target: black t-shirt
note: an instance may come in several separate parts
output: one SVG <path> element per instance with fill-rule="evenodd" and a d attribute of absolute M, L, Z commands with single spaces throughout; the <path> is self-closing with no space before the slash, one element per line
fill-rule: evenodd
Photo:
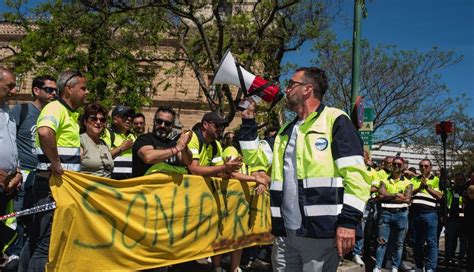
<path fill-rule="evenodd" d="M 141 147 L 150 145 L 154 147 L 154 149 L 165 149 L 176 146 L 177 139 L 179 139 L 179 135 L 173 139 L 161 139 L 157 137 L 154 133 L 147 133 L 138 137 L 136 141 L 134 142 L 132 150 L 133 161 L 132 174 L 133 177 L 143 176 L 153 164 L 146 164 L 138 155 L 138 151 Z M 177 161 L 176 156 L 173 156 L 168 159 L 165 162 L 171 165 L 181 165 Z"/>

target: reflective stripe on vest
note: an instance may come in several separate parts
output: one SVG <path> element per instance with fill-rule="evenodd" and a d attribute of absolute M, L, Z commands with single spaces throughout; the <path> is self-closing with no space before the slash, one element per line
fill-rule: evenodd
<path fill-rule="evenodd" d="M 305 216 L 336 216 L 341 213 L 344 204 L 346 204 L 358 209 L 358 210 L 363 211 L 365 207 L 365 202 L 361 200 L 354 196 L 345 194 L 344 197 L 343 204 L 312 205 L 308 205 L 303 207 Z M 271 211 L 273 217 L 281 217 L 281 211 L 280 207 L 276 207 L 272 206 Z"/>
<path fill-rule="evenodd" d="M 435 198 L 429 194 L 423 193 L 418 193 L 412 197 L 412 204 L 415 205 L 425 205 L 427 206 L 436 208 L 438 205 L 438 204 Z"/>
<path fill-rule="evenodd" d="M 272 164 L 273 156 L 273 152 L 271 147 L 266 140 L 263 140 L 259 143 L 261 143 L 261 145 L 263 152 L 265 155 L 267 159 L 267 163 L 270 165 Z"/>
<path fill-rule="evenodd" d="M 240 146 L 241 150 L 254 150 L 258 149 L 259 145 L 259 140 L 257 137 L 255 140 L 251 141 L 239 141 Z"/>
<path fill-rule="evenodd" d="M 217 157 L 213 158 L 211 162 L 213 163 L 211 164 L 216 164 L 222 162 L 222 160 L 223 162 L 222 157 Z"/>
<path fill-rule="evenodd" d="M 365 207 L 365 202 L 353 195 L 348 194 L 344 194 L 342 202 L 335 204 L 323 204 L 307 205 L 303 207 L 306 216 L 337 216 L 342 210 L 343 204 L 351 206 L 363 212 Z M 343 179 L 340 177 L 317 177 L 313 178 L 307 178 L 303 180 L 303 188 L 307 189 L 310 188 L 332 188 L 336 189 L 339 188 L 343 189 Z M 283 183 L 278 181 L 272 181 L 270 189 L 272 191 L 282 191 L 283 187 Z M 280 207 L 271 206 L 272 216 L 281 217 Z"/>
<path fill-rule="evenodd" d="M 303 184 L 304 188 L 308 188 L 327 187 L 343 187 L 343 179 L 340 177 L 314 177 L 310 178 L 307 178 L 303 179 Z"/>
<path fill-rule="evenodd" d="M 64 170 L 79 171 L 81 170 L 80 166 L 81 166 L 80 147 L 57 147 L 59 159 Z M 51 163 L 40 147 L 37 147 L 38 162 L 37 169 L 40 170 L 46 170 L 50 167 Z"/>
<path fill-rule="evenodd" d="M 338 188 L 342 188 L 343 186 L 343 179 L 340 177 L 314 177 L 312 178 L 307 178 L 303 179 L 303 187 L 306 188 L 331 187 Z M 277 191 L 282 191 L 283 189 L 283 182 L 279 181 L 272 181 L 270 186 L 270 190 Z"/>
<path fill-rule="evenodd" d="M 408 208 L 409 206 L 409 204 L 405 203 L 381 203 L 382 208 L 392 209 L 401 208 Z"/>
<path fill-rule="evenodd" d="M 114 159 L 114 164 L 113 173 L 130 174 L 132 173 L 132 157 L 130 156 L 119 156 Z"/>
<path fill-rule="evenodd" d="M 356 156 L 349 156 L 340 158 L 335 161 L 336 164 L 339 169 L 341 169 L 349 166 L 358 165 L 364 165 L 364 161 L 363 157 L 359 155 L 354 155 Z"/>
<path fill-rule="evenodd" d="M 337 204 L 333 205 L 314 205 L 304 206 L 304 212 L 306 216 L 336 216 L 340 213 L 341 213 L 343 205 L 341 204 Z"/>

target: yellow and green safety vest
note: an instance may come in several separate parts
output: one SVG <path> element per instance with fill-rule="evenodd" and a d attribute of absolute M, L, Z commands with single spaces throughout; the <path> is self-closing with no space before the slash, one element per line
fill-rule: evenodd
<path fill-rule="evenodd" d="M 439 205 L 439 201 L 434 198 L 426 189 L 424 189 L 413 195 L 412 202 L 413 206 L 418 208 L 430 210 L 436 210 Z M 429 187 L 434 190 L 440 192 L 439 185 L 439 179 L 437 176 L 431 175 L 426 182 Z M 419 188 L 421 184 L 422 176 L 418 176 L 411 179 L 415 190 Z"/>
<path fill-rule="evenodd" d="M 192 154 L 192 158 L 199 160 L 199 166 L 212 166 L 223 165 L 222 150 L 221 144 L 217 141 L 209 144 L 205 143 L 202 134 L 200 130 L 196 131 L 192 131 L 192 137 L 189 143 L 188 142 L 188 147 Z"/>
<path fill-rule="evenodd" d="M 59 99 L 47 104 L 41 111 L 37 121 L 37 128 L 47 127 L 53 130 L 55 135 L 58 153 L 63 170 L 80 171 L 81 167 L 80 148 L 80 142 L 79 125 L 78 121 L 79 113 L 71 109 L 65 102 Z M 40 147 L 39 139 L 37 133 L 36 138 L 36 144 L 38 159 L 38 164 L 37 169 L 47 171 L 51 163 Z"/>
<path fill-rule="evenodd" d="M 369 198 L 370 186 L 365 180 L 369 180 L 364 162 L 363 155 L 362 141 L 347 115 L 339 109 L 328 107 L 321 104 L 316 111 L 310 114 L 299 127 L 296 134 L 296 173 L 298 185 L 298 199 L 302 215 L 302 226 L 295 232 L 299 236 L 318 238 L 334 238 L 337 225 L 355 229 L 361 220 L 367 199 Z M 273 149 L 272 178 L 270 193 L 272 220 L 272 233 L 277 236 L 285 236 L 286 232 L 281 212 L 284 182 L 295 182 L 284 180 L 284 159 L 285 151 L 297 119 L 296 119 L 282 127 L 277 135 Z"/>
<path fill-rule="evenodd" d="M 133 163 L 132 148 L 129 148 L 118 155 L 114 159 L 114 167 L 112 173 L 112 179 L 124 179 L 131 178 L 132 176 Z M 125 134 L 114 130 L 105 129 L 104 134 L 101 138 L 108 145 L 111 150 L 118 147 L 126 140 L 132 140 L 133 142 L 136 140 L 136 136 L 132 133 Z M 111 130 L 114 135 L 114 142 L 112 142 Z"/>
<path fill-rule="evenodd" d="M 387 192 L 387 193 L 392 194 L 402 193 L 403 194 L 406 190 L 408 186 L 412 186 L 411 180 L 402 176 L 398 179 L 393 179 L 391 175 L 385 180 L 380 181 L 385 185 Z M 392 209 L 399 208 L 406 208 L 410 205 L 407 203 L 398 203 L 386 202 L 382 202 L 381 205 L 382 208 Z"/>

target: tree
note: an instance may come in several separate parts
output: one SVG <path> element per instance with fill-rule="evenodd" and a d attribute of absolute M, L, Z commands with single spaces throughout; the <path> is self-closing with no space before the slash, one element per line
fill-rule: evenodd
<path fill-rule="evenodd" d="M 439 73 L 442 69 L 459 62 L 462 59 L 450 51 L 446 52 L 440 50 L 435 47 L 426 52 L 420 52 L 416 50 L 400 50 L 393 46 L 378 45 L 377 47 L 371 47 L 367 41 L 362 41 L 361 60 L 361 94 L 364 98 L 364 107 L 373 108 L 375 113 L 374 128 L 374 133 L 377 145 L 398 142 L 402 140 L 410 141 L 411 138 L 433 127 L 435 123 L 445 118 L 450 112 L 454 103 L 449 97 L 449 90 L 441 80 Z M 328 74 L 330 88 L 325 97 L 326 103 L 330 104 L 350 112 L 351 104 L 351 78 L 352 46 L 350 42 L 345 42 L 338 44 L 330 40 L 316 46 L 317 56 L 314 63 L 324 69 Z"/>
<path fill-rule="evenodd" d="M 91 91 L 91 99 L 103 101 L 107 104 L 122 103 L 135 107 L 149 103 L 151 83 L 154 76 L 154 67 L 150 65 L 145 65 L 138 60 L 151 54 L 141 45 L 157 46 L 162 39 L 160 14 L 164 14 L 159 8 L 139 9 L 130 9 L 126 13 L 105 4 L 89 5 L 83 2 L 73 1 L 54 1 L 42 3 L 24 13 L 20 12 L 23 1 L 8 3 L 17 8 L 17 12 L 4 14 L 5 19 L 22 27 L 26 35 L 14 45 L 18 48 L 12 59 L 16 72 L 22 73 L 35 70 L 39 73 L 46 73 L 57 74 L 66 69 L 77 69 L 85 72 L 88 79 L 88 87 Z"/>
<path fill-rule="evenodd" d="M 229 122 L 235 114 L 232 91 L 226 87 L 220 89 L 209 86 L 209 75 L 215 71 L 225 50 L 230 48 L 246 69 L 270 78 L 279 78 L 281 60 L 286 52 L 297 50 L 305 41 L 319 38 L 332 19 L 330 1 L 291 0 L 235 1 L 216 0 L 180 1 L 98 1 L 94 0 L 58 1 L 45 3 L 30 11 L 28 19 L 20 12 L 5 15 L 6 20 L 23 26 L 27 34 L 18 44 L 19 49 L 13 60 L 18 70 L 25 71 L 35 68 L 61 70 L 68 66 L 86 69 L 91 86 L 100 100 L 114 97 L 123 102 L 137 106 L 143 104 L 143 97 L 149 97 L 148 88 L 155 87 L 151 84 L 154 68 L 171 63 L 173 67 L 165 69 L 164 74 L 180 77 L 185 69 L 191 68 L 212 110 L 228 111 Z M 158 50 L 165 43 L 175 50 Z M 25 1 L 17 0 L 10 4 L 19 7 Z M 161 82 L 166 90 L 166 82 Z"/>
<path fill-rule="evenodd" d="M 278 80 L 280 73 L 281 61 L 285 53 L 296 50 L 307 40 L 314 40 L 320 37 L 332 18 L 328 1 L 287 0 L 283 1 L 272 0 L 256 1 L 210 1 L 172 1 L 153 4 L 161 7 L 167 11 L 166 21 L 169 25 L 167 35 L 177 40 L 179 46 L 174 54 L 160 51 L 160 61 L 167 61 L 176 64 L 178 73 L 189 67 L 192 69 L 206 98 L 211 109 L 223 112 L 228 110 L 228 121 L 232 120 L 235 112 L 234 98 L 230 89 L 226 85 L 222 88 L 209 85 L 209 75 L 216 71 L 220 60 L 227 49 L 231 49 L 232 53 L 238 58 L 244 68 L 257 74 Z"/>
<path fill-rule="evenodd" d="M 463 172 L 467 174 L 469 171 L 474 170 L 474 133 L 472 129 L 474 126 L 474 118 L 468 115 L 469 106 L 471 101 L 465 94 L 460 97 L 459 101 L 461 101 L 453 111 L 447 116 L 445 120 L 451 120 L 454 124 L 454 132 L 448 135 L 447 142 L 447 153 L 448 159 L 447 163 L 448 169 L 451 169 L 451 174 L 459 172 Z M 432 154 L 433 154 L 438 165 L 443 165 L 443 153 L 440 135 L 435 135 L 434 126 L 431 129 L 419 134 L 412 138 L 415 147 L 417 147 L 421 152 L 429 148 Z"/>

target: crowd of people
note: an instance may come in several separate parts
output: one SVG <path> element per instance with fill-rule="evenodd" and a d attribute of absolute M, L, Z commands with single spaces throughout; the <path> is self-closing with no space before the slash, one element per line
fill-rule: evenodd
<path fill-rule="evenodd" d="M 448 226 L 448 254 L 453 257 L 458 237 L 465 252 L 472 252 L 472 234 L 465 240 L 462 229 L 467 223 L 462 219 L 471 216 L 474 187 L 468 187 L 465 175 L 456 175 L 455 185 L 449 187 L 445 196 L 440 188 L 438 178 L 431 174 L 431 162 L 426 159 L 420 162 L 420 171 L 404 169 L 404 160 L 400 157 L 388 157 L 377 170 L 364 152 L 360 137 L 347 114 L 341 110 L 324 105 L 321 101 L 328 88 L 328 80 L 324 71 L 317 68 L 300 68 L 295 71 L 285 90 L 287 108 L 295 112 L 297 117 L 280 128 L 267 128 L 263 139 L 259 139 L 256 119 L 256 105 L 250 99 L 248 108 L 242 111 L 242 123 L 239 130 L 223 133 L 229 122 L 216 112 L 209 112 L 189 131 L 183 129 L 173 108 L 169 106 L 160 106 L 154 115 L 152 130 L 145 133 L 146 117 L 124 105 L 116 105 L 110 113 L 99 102 L 85 103 L 87 94 L 87 80 L 80 71 L 66 70 L 59 75 L 57 80 L 51 76 L 35 76 L 32 85 L 33 102 L 18 105 L 10 109 L 7 102 L 16 89 L 15 75 L 8 69 L 0 67 L 0 144 L 4 149 L 0 154 L 0 214 L 25 209 L 54 201 L 49 186 L 50 175 L 60 176 L 67 170 L 120 180 L 156 173 L 174 173 L 237 179 L 242 182 L 255 182 L 258 195 L 269 189 L 272 220 L 272 233 L 275 237 L 273 247 L 250 248 L 245 250 L 245 263 L 260 264 L 265 270 L 270 266 L 263 261 L 266 252 L 271 252 L 271 263 L 274 271 L 335 271 L 342 257 L 352 255 L 357 263 L 364 264 L 363 256 L 373 253 L 376 259 L 374 271 L 380 271 L 386 256 L 391 262 L 392 272 L 403 268 L 402 258 L 404 246 L 408 245 L 414 248 L 417 269 L 435 270 L 438 251 L 438 239 L 442 223 Z M 54 211 L 50 210 L 0 224 L 0 245 L 8 256 L 5 267 L 14 271 L 43 271 L 48 259 L 49 242 Z M 231 271 L 241 271 L 243 250 L 231 252 Z M 440 223 L 440 204 L 448 198 L 448 220 Z M 212 256 L 213 271 L 222 271 L 221 256 Z M 377 241 L 372 253 L 368 241 Z M 375 227 L 368 228 L 371 217 Z M 362 239 L 365 226 L 366 242 Z M 166 271 L 166 266 L 155 271 Z"/>
<path fill-rule="evenodd" d="M 470 229 L 474 226 L 474 174 L 471 170 L 470 181 L 463 172 L 455 174 L 453 182 L 440 183 L 440 177 L 432 173 L 432 162 L 428 159 L 422 159 L 419 163 L 419 172 L 414 168 L 408 168 L 407 163 L 403 158 L 398 156 L 385 158 L 379 167 L 374 164 L 365 152 L 365 162 L 372 181 L 371 190 L 372 194 L 366 205 L 361 231 L 366 233 L 364 238 L 357 240 L 353 253 L 353 260 L 360 265 L 364 265 L 364 260 L 375 259 L 375 267 L 373 271 L 381 271 L 382 266 L 395 272 L 399 270 L 406 271 L 434 271 L 438 268 L 439 240 L 444 226 L 446 248 L 445 259 L 451 268 L 462 267 L 472 270 L 473 266 L 474 234 Z M 408 259 L 408 252 L 413 252 L 414 268 L 402 261 Z M 456 256 L 458 240 L 460 244 L 459 254 Z"/>

